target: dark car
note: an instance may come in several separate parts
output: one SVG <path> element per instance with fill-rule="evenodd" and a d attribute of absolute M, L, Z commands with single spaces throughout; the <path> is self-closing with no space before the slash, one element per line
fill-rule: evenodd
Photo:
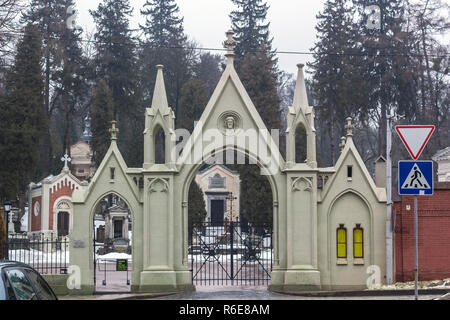
<path fill-rule="evenodd" d="M 30 267 L 22 263 L 10 261 L 0 261 L 0 300 L 57 300 L 56 296 L 50 287 L 40 274 Z"/>

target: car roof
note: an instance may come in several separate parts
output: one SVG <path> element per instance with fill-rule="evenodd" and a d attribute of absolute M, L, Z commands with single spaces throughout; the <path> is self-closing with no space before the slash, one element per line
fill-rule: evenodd
<path fill-rule="evenodd" d="M 0 260 L 0 270 L 1 268 L 10 267 L 22 267 L 31 268 L 31 267 L 23 263 L 14 261 L 4 260 Z"/>

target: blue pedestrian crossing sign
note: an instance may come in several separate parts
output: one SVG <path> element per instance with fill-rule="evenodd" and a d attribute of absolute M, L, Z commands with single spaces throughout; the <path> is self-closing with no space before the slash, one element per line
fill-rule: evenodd
<path fill-rule="evenodd" d="M 433 195 L 433 161 L 400 161 L 398 169 L 399 175 L 399 195 Z"/>

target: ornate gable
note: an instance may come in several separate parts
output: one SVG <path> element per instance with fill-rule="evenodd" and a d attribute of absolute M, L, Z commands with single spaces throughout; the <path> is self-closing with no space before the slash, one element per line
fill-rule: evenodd
<path fill-rule="evenodd" d="M 254 161 L 258 161 L 263 168 L 269 162 L 273 169 L 284 168 L 284 161 L 276 144 L 244 87 L 234 67 L 234 43 L 232 39 L 233 32 L 229 31 L 226 35 L 230 38 L 224 43 L 228 46 L 227 65 L 218 84 L 192 134 L 186 144 L 181 156 L 177 161 L 177 167 L 179 171 L 185 163 L 192 163 L 197 164 L 208 160 L 213 153 L 231 149 L 236 149 L 241 151 Z M 257 138 L 249 142 L 254 149 L 250 151 L 246 148 L 240 147 L 239 138 L 249 135 L 253 132 L 258 134 Z M 266 159 L 262 159 L 259 150 L 265 148 L 271 150 Z M 220 140 L 221 147 L 211 147 L 212 143 Z"/>

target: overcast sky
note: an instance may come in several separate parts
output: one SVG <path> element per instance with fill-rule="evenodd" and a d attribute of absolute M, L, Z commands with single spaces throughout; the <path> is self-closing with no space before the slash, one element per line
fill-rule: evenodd
<path fill-rule="evenodd" d="M 273 45 L 278 51 L 310 51 L 314 44 L 315 36 L 316 15 L 323 9 L 324 0 L 266 0 L 270 7 L 267 20 L 271 22 L 270 29 L 271 34 L 274 38 Z M 230 0 L 176 0 L 180 10 L 180 16 L 184 16 L 184 26 L 186 34 L 192 39 L 196 40 L 202 47 L 213 48 L 221 48 L 225 37 L 225 32 L 232 26 L 228 14 L 235 8 Z M 78 12 L 77 23 L 85 30 L 91 30 L 95 28 L 89 9 L 96 9 L 101 0 L 75 0 Z M 295 73 L 297 64 L 311 61 L 312 57 L 308 55 L 301 55 L 279 54 L 279 67 L 287 72 Z M 134 9 L 134 16 L 131 22 L 131 28 L 138 28 L 138 24 L 143 22 L 140 10 L 146 0 L 129 0 Z"/>

